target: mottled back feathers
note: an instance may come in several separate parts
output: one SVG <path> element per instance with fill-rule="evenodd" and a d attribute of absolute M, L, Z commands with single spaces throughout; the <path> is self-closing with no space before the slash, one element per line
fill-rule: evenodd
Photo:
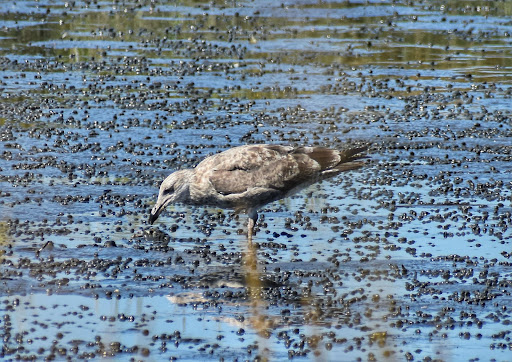
<path fill-rule="evenodd" d="M 240 195 L 239 204 L 255 203 L 259 192 L 261 197 L 259 204 L 263 204 L 284 197 L 302 186 L 306 186 L 322 179 L 333 176 L 340 172 L 361 167 L 362 163 L 356 161 L 359 157 L 355 156 L 365 148 L 340 151 L 319 147 L 305 147 L 295 148 L 286 146 L 270 145 L 251 145 L 234 148 L 210 157 L 201 162 L 195 169 L 196 180 L 202 188 L 212 187 L 209 191 L 210 197 L 212 192 L 218 193 L 219 199 L 225 197 L 223 201 L 236 203 L 234 196 Z"/>

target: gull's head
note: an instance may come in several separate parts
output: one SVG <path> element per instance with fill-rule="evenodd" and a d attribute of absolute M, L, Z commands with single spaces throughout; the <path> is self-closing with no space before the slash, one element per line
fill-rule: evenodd
<path fill-rule="evenodd" d="M 161 184 L 157 201 L 151 211 L 149 218 L 149 223 L 153 224 L 168 204 L 172 203 L 183 202 L 187 200 L 189 196 L 189 182 L 191 175 L 191 170 L 183 170 L 172 173 Z"/>

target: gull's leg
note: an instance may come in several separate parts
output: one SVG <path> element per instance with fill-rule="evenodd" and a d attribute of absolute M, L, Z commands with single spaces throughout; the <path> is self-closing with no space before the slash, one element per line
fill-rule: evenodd
<path fill-rule="evenodd" d="M 254 227 L 256 224 L 258 217 L 257 211 L 254 209 L 249 209 L 248 212 L 248 239 L 249 243 L 252 243 L 252 238 L 254 231 Z"/>

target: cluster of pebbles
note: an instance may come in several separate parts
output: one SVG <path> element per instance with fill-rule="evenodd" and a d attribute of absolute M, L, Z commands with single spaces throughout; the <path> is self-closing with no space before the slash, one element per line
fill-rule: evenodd
<path fill-rule="evenodd" d="M 459 2 L 270 2 L 257 0 L 249 2 L 72 1 L 60 4 L 50 1 L 19 1 L 0 5 L 0 97 L 0 359 L 14 360 L 114 358 L 118 360 L 256 360 L 304 357 L 331 360 L 448 360 L 507 359 L 512 349 L 512 289 L 510 225 L 512 218 L 510 83 L 510 29 L 506 2 L 489 2 L 487 7 L 463 5 Z M 317 185 L 262 210 L 252 250 L 245 240 L 245 217 L 226 210 L 198 207 L 171 206 L 153 227 L 145 223 L 161 181 L 171 171 L 196 165 L 203 157 L 241 144 L 266 143 L 344 147 L 370 143 L 368 165 Z"/>

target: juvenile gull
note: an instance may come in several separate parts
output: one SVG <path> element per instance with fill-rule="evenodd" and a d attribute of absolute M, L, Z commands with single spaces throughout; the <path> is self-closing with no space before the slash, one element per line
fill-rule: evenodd
<path fill-rule="evenodd" d="M 157 201 L 153 208 L 149 217 L 149 223 L 153 224 L 168 204 L 177 203 L 218 207 L 248 213 L 248 240 L 252 241 L 253 230 L 258 217 L 257 210 L 269 203 L 286 197 L 318 181 L 332 177 L 344 171 L 356 169 L 363 165 L 360 153 L 366 150 L 366 147 L 353 148 L 342 151 L 320 147 L 297 147 L 260 144 L 262 145 L 246 145 L 233 148 L 206 158 L 193 169 L 184 169 L 170 174 L 161 184 Z"/>

